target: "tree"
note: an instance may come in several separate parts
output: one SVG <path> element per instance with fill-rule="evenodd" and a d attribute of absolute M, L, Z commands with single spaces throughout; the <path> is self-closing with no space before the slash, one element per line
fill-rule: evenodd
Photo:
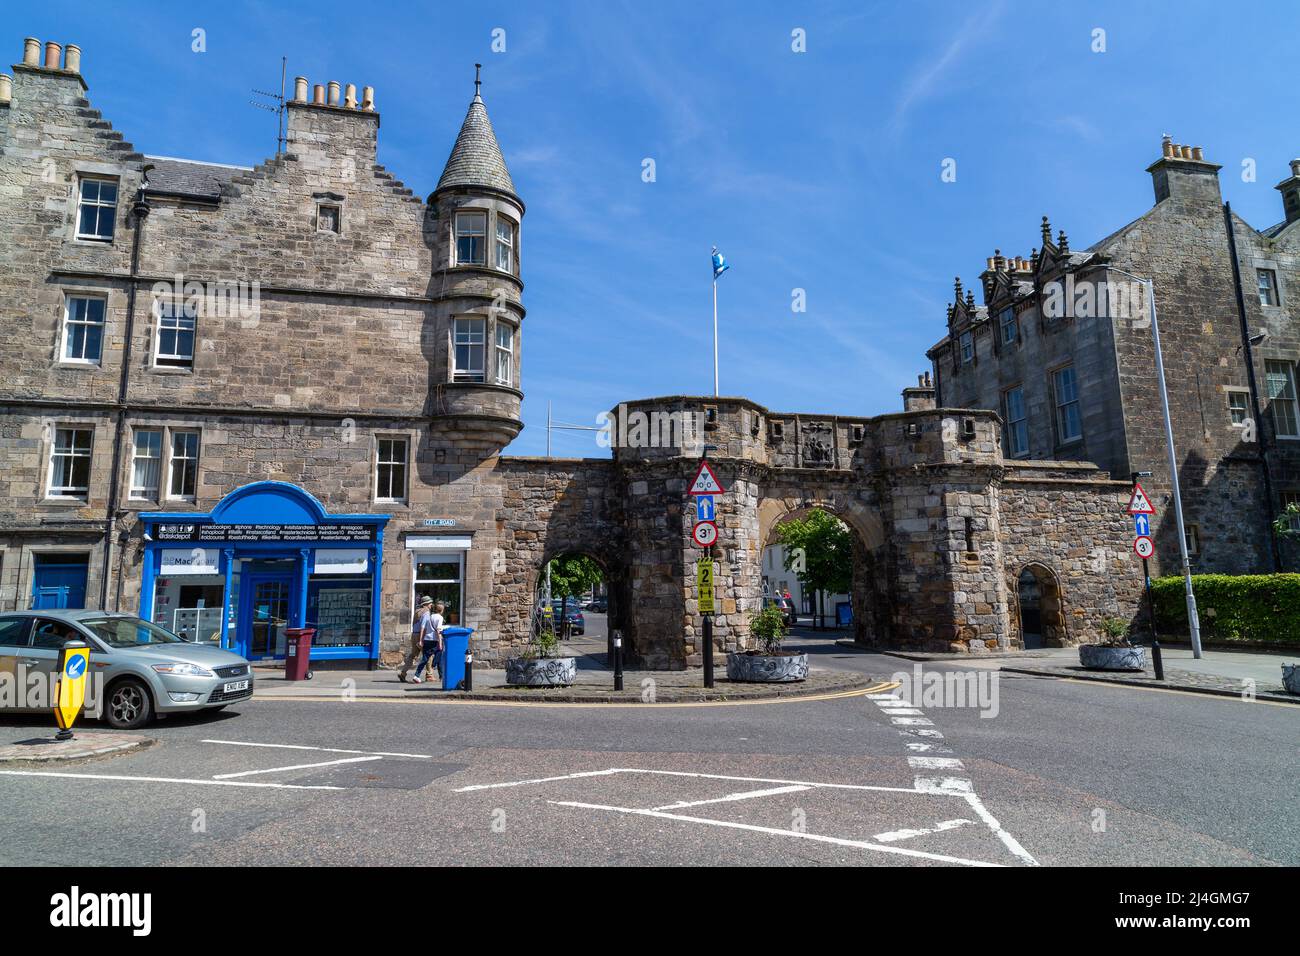
<path fill-rule="evenodd" d="M 778 540 L 786 549 L 784 560 L 786 570 L 795 572 L 804 588 L 818 591 L 820 613 L 822 592 L 847 593 L 852 585 L 854 554 L 852 533 L 844 523 L 830 513 L 820 509 L 812 509 L 805 517 L 790 519 L 777 527 Z"/>
<path fill-rule="evenodd" d="M 563 634 L 568 632 L 567 615 L 569 598 L 581 596 L 604 578 L 599 566 L 590 558 L 584 555 L 563 555 L 549 561 L 551 597 L 561 598 L 561 613 L 559 628 Z"/>

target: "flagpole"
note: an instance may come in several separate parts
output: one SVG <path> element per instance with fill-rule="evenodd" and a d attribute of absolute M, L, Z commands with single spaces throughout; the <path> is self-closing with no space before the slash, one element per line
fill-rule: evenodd
<path fill-rule="evenodd" d="M 713 341 L 714 363 L 714 397 L 719 397 L 718 347 L 717 295 L 717 277 L 715 273 L 713 280 Z"/>

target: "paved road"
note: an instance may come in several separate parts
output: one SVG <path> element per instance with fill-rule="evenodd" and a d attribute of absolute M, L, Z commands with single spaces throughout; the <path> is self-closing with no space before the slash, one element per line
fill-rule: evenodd
<path fill-rule="evenodd" d="M 509 705 L 255 700 L 234 713 L 159 723 L 152 733 L 160 742 L 144 752 L 61 768 L 58 776 L 0 773 L 0 863 L 159 864 L 357 863 L 1007 865 L 1300 864 L 1300 810 L 1294 797 L 1300 708 L 1008 675 L 997 682 L 996 715 L 887 694 L 834 700 L 692 706 Z M 818 638 L 804 641 L 820 663 L 885 677 L 913 666 L 897 658 L 846 651 Z M 69 829 L 49 811 L 54 804 L 78 807 L 87 825 Z M 45 722 L 9 717 L 0 731 L 32 734 Z M 925 665 L 925 674 L 964 673 L 948 665 Z"/>

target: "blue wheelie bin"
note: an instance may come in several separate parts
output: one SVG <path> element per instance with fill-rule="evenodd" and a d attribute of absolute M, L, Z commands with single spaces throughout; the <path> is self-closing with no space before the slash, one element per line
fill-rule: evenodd
<path fill-rule="evenodd" d="M 472 628 L 456 626 L 443 627 L 442 633 L 444 649 L 442 664 L 442 690 L 457 690 L 465 678 L 465 660 Z"/>

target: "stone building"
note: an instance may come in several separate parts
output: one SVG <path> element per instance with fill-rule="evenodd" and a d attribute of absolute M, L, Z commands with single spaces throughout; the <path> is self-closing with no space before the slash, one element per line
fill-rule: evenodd
<path fill-rule="evenodd" d="M 1002 444 L 1007 459 L 1086 459 L 1119 478 L 1134 472 L 1153 472 L 1143 485 L 1155 500 L 1157 563 L 1163 573 L 1177 573 L 1180 563 L 1145 287 L 1118 270 L 1153 280 L 1192 567 L 1204 572 L 1261 572 L 1294 565 L 1296 554 L 1272 535 L 1271 522 L 1288 502 L 1300 500 L 1300 410 L 1297 405 L 1296 368 L 1300 350 L 1300 159 L 1291 163 L 1290 176 L 1278 184 L 1285 219 L 1263 231 L 1253 228 L 1223 205 L 1217 166 L 1205 159 L 1201 148 L 1176 145 L 1166 136 L 1161 155 L 1150 167 L 1156 203 L 1146 214 L 1080 252 L 1072 250 L 1063 230 L 1054 235 L 1044 216 L 1039 244 L 1027 258 L 994 252 L 980 278 L 980 300 L 958 280 L 944 338 L 929 350 L 940 405 L 994 409 L 1002 416 Z"/>
<path fill-rule="evenodd" d="M 549 558 L 574 551 L 592 556 L 608 575 L 611 625 L 623 630 L 633 665 L 687 667 L 702 656 L 690 514 L 684 494 L 705 439 L 728 493 L 719 499 L 717 649 L 746 647 L 749 615 L 761 607 L 761 550 L 782 518 L 818 506 L 838 514 L 856 535 L 855 631 L 864 643 L 977 650 L 1019 646 L 1032 632 L 1060 644 L 1090 638 L 1102 616 L 1134 613 L 1137 586 L 1122 509 L 1126 487 L 1089 464 L 1003 460 L 996 414 L 939 408 L 923 381 L 903 413 L 872 418 L 777 414 L 744 399 L 661 398 L 623 404 L 610 413 L 609 459 L 502 458 L 520 423 L 523 201 L 517 194 L 477 87 L 436 189 L 421 201 L 377 161 L 378 114 L 372 89 L 295 80 L 284 152 L 251 169 L 141 154 L 89 104 L 79 48 L 29 39 L 12 75 L 0 76 L 0 478 L 0 609 L 88 605 L 133 612 L 256 658 L 283 657 L 285 626 L 317 625 L 313 657 L 323 665 L 372 665 L 402 648 L 419 595 L 445 600 L 452 621 L 473 626 L 477 657 L 496 663 L 529 640 L 538 577 Z"/>

